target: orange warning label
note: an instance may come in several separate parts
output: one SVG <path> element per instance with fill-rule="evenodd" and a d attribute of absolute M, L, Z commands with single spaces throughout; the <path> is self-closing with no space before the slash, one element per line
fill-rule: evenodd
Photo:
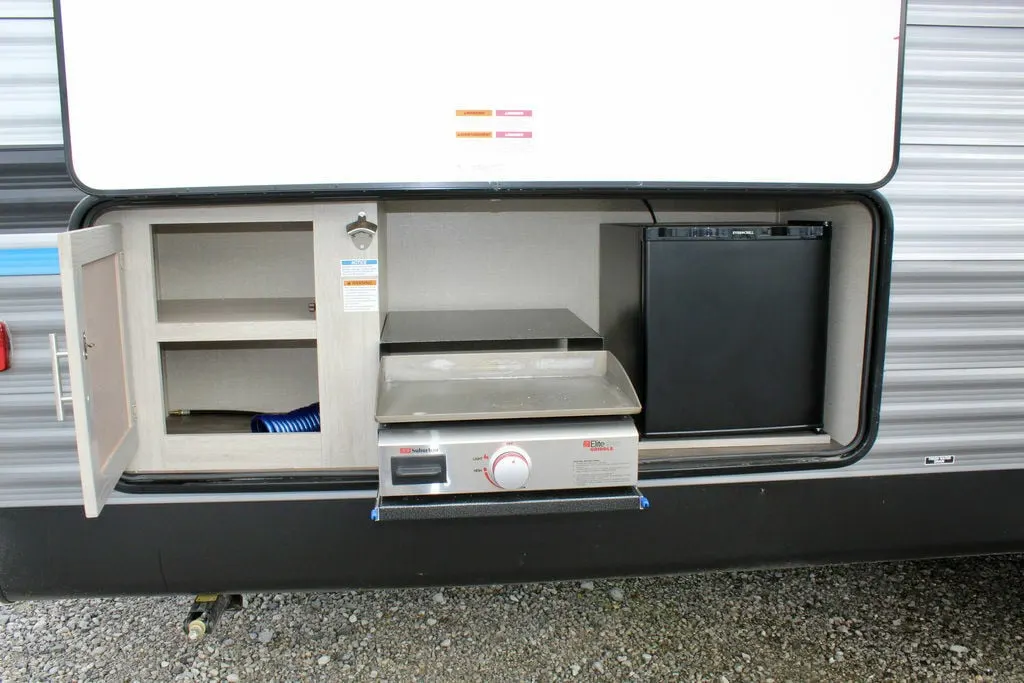
<path fill-rule="evenodd" d="M 456 138 L 492 138 L 494 133 L 490 131 L 456 131 Z"/>
<path fill-rule="evenodd" d="M 344 280 L 344 286 L 377 286 L 377 281 L 375 280 Z"/>
<path fill-rule="evenodd" d="M 493 110 L 487 109 L 460 109 L 456 110 L 456 116 L 488 117 L 493 115 Z"/>

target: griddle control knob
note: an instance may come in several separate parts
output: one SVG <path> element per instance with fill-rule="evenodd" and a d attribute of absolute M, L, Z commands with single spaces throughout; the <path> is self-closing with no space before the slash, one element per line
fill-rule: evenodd
<path fill-rule="evenodd" d="M 525 487 L 529 478 L 531 467 L 531 462 L 528 454 L 521 448 L 514 446 L 504 446 L 495 452 L 491 459 L 490 467 L 492 483 L 500 489 L 520 489 Z"/>

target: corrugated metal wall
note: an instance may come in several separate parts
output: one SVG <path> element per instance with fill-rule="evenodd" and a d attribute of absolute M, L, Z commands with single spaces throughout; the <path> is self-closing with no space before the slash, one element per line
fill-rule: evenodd
<path fill-rule="evenodd" d="M 896 221 L 895 258 L 881 436 L 868 465 L 898 468 L 919 465 L 927 453 L 954 453 L 965 466 L 992 467 L 1024 464 L 1024 3 L 1013 0 L 912 0 L 909 13 L 901 158 L 898 175 L 884 191 L 892 205 Z"/>
<path fill-rule="evenodd" d="M 1024 4 L 1016 0 L 910 0 L 901 163 L 896 179 L 885 190 L 896 216 L 896 256 L 881 439 L 870 457 L 855 467 L 862 473 L 920 468 L 925 453 L 956 453 L 959 466 L 1024 466 Z M 46 334 L 62 327 L 56 277 L 0 277 L 0 312 L 16 329 L 20 366 L 0 377 L 0 504 L 77 499 L 73 441 L 68 425 L 54 422 Z M 60 143 L 60 136 L 50 3 L 43 0 L 0 0 L 0 145 Z M 54 163 L 54 151 L 32 152 L 0 152 L 0 242 L 15 240 L 52 243 L 52 237 L 24 235 L 30 231 L 52 231 L 61 225 L 77 196 Z"/>
<path fill-rule="evenodd" d="M 51 3 L 39 0 L 0 0 L 0 103 L 0 146 L 23 145 L 56 145 L 62 142 L 61 125 Z"/>
<path fill-rule="evenodd" d="M 44 499 L 53 493 L 75 493 L 78 479 L 72 422 L 58 423 L 55 418 L 48 338 L 48 333 L 62 330 L 63 320 L 58 276 L 0 276 L 0 316 L 9 326 L 16 354 L 12 369 L 0 375 L 0 505 Z M 0 149 L 0 249 L 15 247 L 53 247 L 55 233 L 65 227 L 70 212 L 81 196 L 71 185 L 64 166 L 62 150 L 57 147 L 31 150 Z"/>
<path fill-rule="evenodd" d="M 80 194 L 72 187 L 63 164 L 62 140 L 51 2 L 47 0 L 0 0 L 0 248 L 23 247 L 54 247 L 54 233 L 63 228 Z M 45 500 L 77 498 L 78 477 L 74 446 L 73 423 L 55 421 L 47 334 L 64 326 L 57 276 L 0 277 L 0 316 L 10 327 L 16 354 L 14 367 L 0 376 L 0 504 L 10 505 Z"/>

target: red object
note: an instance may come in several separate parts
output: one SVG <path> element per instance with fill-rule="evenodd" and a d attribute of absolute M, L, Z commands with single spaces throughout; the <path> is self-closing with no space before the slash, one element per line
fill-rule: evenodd
<path fill-rule="evenodd" d="M 11 361 L 11 342 L 8 328 L 5 322 L 0 321 L 0 372 L 9 370 Z"/>

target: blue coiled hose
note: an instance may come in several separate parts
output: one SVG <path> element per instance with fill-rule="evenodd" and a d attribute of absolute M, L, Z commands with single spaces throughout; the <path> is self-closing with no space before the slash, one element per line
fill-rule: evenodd
<path fill-rule="evenodd" d="M 259 433 L 320 432 L 320 413 L 319 402 L 285 413 L 272 413 L 256 415 L 251 419 L 251 432 Z"/>

